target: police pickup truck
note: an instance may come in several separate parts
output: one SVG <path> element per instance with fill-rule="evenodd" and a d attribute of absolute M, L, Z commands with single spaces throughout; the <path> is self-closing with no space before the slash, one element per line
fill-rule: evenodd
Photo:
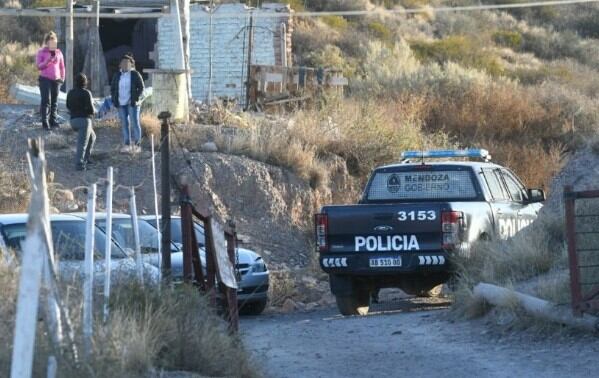
<path fill-rule="evenodd" d="M 325 206 L 315 217 L 316 243 L 321 267 L 330 277 L 330 286 L 342 315 L 363 315 L 368 312 L 371 295 L 382 288 L 396 287 L 411 295 L 430 296 L 436 287 L 450 279 L 450 259 L 453 254 L 468 255 L 471 242 L 510 237 L 535 220 L 545 198 L 544 192 L 539 189 L 527 189 L 512 171 L 490 161 L 488 151 L 480 149 L 439 151 L 412 151 L 402 153 L 402 163 L 377 168 L 372 173 L 358 205 Z M 429 158 L 444 159 L 426 162 Z M 463 158 L 453 162 L 448 158 Z"/>

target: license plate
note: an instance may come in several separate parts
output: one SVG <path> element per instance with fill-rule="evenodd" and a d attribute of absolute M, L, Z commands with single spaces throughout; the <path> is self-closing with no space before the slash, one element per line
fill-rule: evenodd
<path fill-rule="evenodd" d="M 373 258 L 369 259 L 369 263 L 370 267 L 380 268 L 391 267 L 401 267 L 402 265 L 401 257 L 390 257 L 386 258 Z"/>

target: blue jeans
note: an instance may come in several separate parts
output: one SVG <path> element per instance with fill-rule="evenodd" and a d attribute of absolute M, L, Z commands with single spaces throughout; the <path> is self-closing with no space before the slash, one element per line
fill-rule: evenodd
<path fill-rule="evenodd" d="M 125 145 L 130 145 L 132 141 L 134 145 L 139 144 L 141 139 L 140 111 L 140 106 L 126 105 L 128 106 L 120 106 L 118 107 L 122 130 L 123 141 Z"/>

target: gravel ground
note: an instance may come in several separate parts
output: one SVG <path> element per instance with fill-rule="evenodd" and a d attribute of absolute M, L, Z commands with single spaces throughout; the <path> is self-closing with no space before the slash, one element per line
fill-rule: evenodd
<path fill-rule="evenodd" d="M 484 321 L 452 321 L 448 316 L 447 301 L 409 298 L 397 293 L 387 293 L 383 303 L 375 306 L 366 317 L 342 317 L 332 308 L 313 312 L 266 316 L 242 319 L 241 328 L 244 341 L 267 377 L 383 377 L 388 376 L 437 377 L 594 377 L 599 368 L 599 339 L 588 336 L 570 336 L 558 335 L 544 337 L 526 332 L 518 332 L 505 335 L 492 331 Z"/>

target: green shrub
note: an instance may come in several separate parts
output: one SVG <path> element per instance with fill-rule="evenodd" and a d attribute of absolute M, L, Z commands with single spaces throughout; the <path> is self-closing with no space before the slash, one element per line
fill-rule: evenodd
<path fill-rule="evenodd" d="M 367 25 L 368 31 L 377 38 L 387 43 L 391 42 L 393 38 L 393 32 L 384 24 L 380 22 L 372 22 Z"/>
<path fill-rule="evenodd" d="M 467 36 L 455 35 L 440 40 L 430 41 L 415 41 L 410 44 L 417 58 L 424 62 L 435 62 L 441 64 L 449 61 L 458 63 L 467 67 L 481 69 L 492 75 L 496 76 L 503 73 L 504 69 L 497 56 L 485 49 L 474 38 Z"/>
<path fill-rule="evenodd" d="M 342 31 L 346 30 L 348 26 L 348 22 L 344 17 L 340 16 L 328 15 L 330 16 L 325 16 L 321 17 L 321 20 L 326 24 L 332 28 L 338 30 Z"/>
<path fill-rule="evenodd" d="M 522 36 L 519 32 L 515 31 L 498 31 L 493 34 L 493 39 L 496 44 L 503 46 L 508 47 L 514 50 L 518 50 L 522 45 L 523 41 Z"/>

